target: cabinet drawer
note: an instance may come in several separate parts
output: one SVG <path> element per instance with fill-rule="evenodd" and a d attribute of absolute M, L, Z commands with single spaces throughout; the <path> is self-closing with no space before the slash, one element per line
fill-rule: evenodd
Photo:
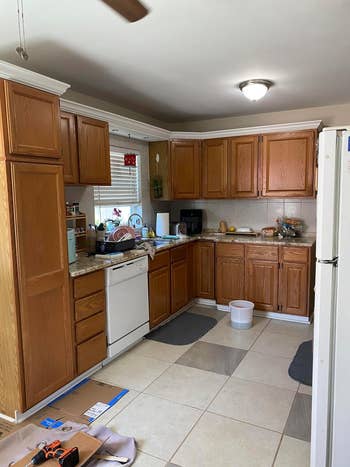
<path fill-rule="evenodd" d="M 79 300 L 75 302 L 75 320 L 78 321 L 85 319 L 92 315 L 96 314 L 98 312 L 105 310 L 105 293 L 106 292 L 102 291 L 97 293 Z"/>
<path fill-rule="evenodd" d="M 100 362 L 106 358 L 106 337 L 104 331 L 102 333 L 77 346 L 77 365 L 78 375 L 89 369 Z"/>
<path fill-rule="evenodd" d="M 247 245 L 246 248 L 246 253 L 247 259 L 256 259 L 261 260 L 274 261 L 278 262 L 278 246 L 252 245 Z"/>
<path fill-rule="evenodd" d="M 282 247 L 282 262 L 306 263 L 308 262 L 308 256 L 309 248 L 305 247 Z"/>
<path fill-rule="evenodd" d="M 173 263 L 182 260 L 186 260 L 187 256 L 187 245 L 181 245 L 183 246 L 179 246 L 172 249 L 170 255 L 172 264 Z"/>
<path fill-rule="evenodd" d="M 84 275 L 75 279 L 74 280 L 74 298 L 77 299 L 85 297 L 101 290 L 104 290 L 105 286 L 104 271 L 100 270 L 89 274 Z"/>
<path fill-rule="evenodd" d="M 100 333 L 105 331 L 105 312 L 101 312 L 81 321 L 75 325 L 75 329 L 76 343 L 79 344 L 96 335 Z"/>
<path fill-rule="evenodd" d="M 216 248 L 216 256 L 219 257 L 244 257 L 244 245 L 239 244 L 217 243 Z"/>
<path fill-rule="evenodd" d="M 169 266 L 170 262 L 170 253 L 169 251 L 165 251 L 156 254 L 154 259 L 149 259 L 149 272 L 159 269 L 163 267 Z"/>

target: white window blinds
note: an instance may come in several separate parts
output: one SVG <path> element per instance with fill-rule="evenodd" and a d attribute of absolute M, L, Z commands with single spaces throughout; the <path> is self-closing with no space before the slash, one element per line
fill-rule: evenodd
<path fill-rule="evenodd" d="M 135 152 L 133 151 L 119 152 L 115 150 L 111 150 L 110 156 L 111 164 L 111 186 L 94 186 L 94 195 L 95 205 L 105 206 L 108 205 L 118 205 L 116 206 L 138 204 L 141 202 L 140 198 L 140 156 L 137 154 L 137 167 L 124 167 L 124 154 L 128 152 Z"/>

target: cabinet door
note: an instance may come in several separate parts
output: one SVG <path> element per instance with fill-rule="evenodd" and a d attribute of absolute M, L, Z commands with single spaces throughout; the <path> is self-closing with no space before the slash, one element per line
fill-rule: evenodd
<path fill-rule="evenodd" d="M 280 288 L 282 311 L 283 313 L 295 315 L 308 316 L 308 264 L 302 263 L 293 263 L 285 262 L 282 264 L 281 275 Z"/>
<path fill-rule="evenodd" d="M 278 263 L 276 262 L 262 261 L 254 259 L 246 259 L 245 284 L 246 290 L 245 294 L 247 300 L 252 301 L 255 305 L 255 309 L 263 311 L 278 311 Z"/>
<path fill-rule="evenodd" d="M 196 297 L 208 299 L 215 299 L 214 280 L 214 243 L 209 241 L 200 241 L 195 244 L 194 257 L 196 293 Z"/>
<path fill-rule="evenodd" d="M 59 102 L 58 96 L 23 85 L 5 80 L 5 97 L 8 116 L 7 115 L 9 146 L 9 153 L 12 155 L 25 155 L 48 158 L 61 158 L 60 139 L 60 125 Z"/>
<path fill-rule="evenodd" d="M 25 390 L 26 408 L 31 407 L 73 379 L 73 358 L 72 319 L 69 301 L 68 265 L 62 166 L 13 162 L 11 166 L 13 205 L 15 224 L 15 234 L 19 288 L 18 294 L 19 298 Z"/>
<path fill-rule="evenodd" d="M 200 162 L 199 141 L 183 140 L 185 141 L 171 141 L 171 168 L 172 176 L 173 198 L 176 199 L 194 199 L 200 197 Z"/>
<path fill-rule="evenodd" d="M 228 195 L 228 139 L 211 139 L 203 142 L 202 147 L 202 172 L 203 176 L 202 181 L 202 193 L 204 198 L 226 198 Z"/>
<path fill-rule="evenodd" d="M 111 185 L 110 153 L 108 123 L 87 117 L 77 116 L 78 141 L 80 184 L 103 185 Z"/>
<path fill-rule="evenodd" d="M 170 313 L 170 270 L 168 266 L 149 273 L 149 296 L 150 318 L 150 327 L 153 328 L 169 317 Z"/>
<path fill-rule="evenodd" d="M 305 131 L 264 135 L 263 137 L 262 160 L 262 181 L 263 185 L 262 194 L 266 197 L 309 197 L 314 196 L 314 177 L 315 155 L 315 144 L 316 134 L 313 130 Z"/>
<path fill-rule="evenodd" d="M 79 184 L 78 157 L 77 145 L 76 126 L 76 122 L 75 115 L 65 112 L 61 112 L 61 147 L 64 166 L 64 182 L 67 184 Z"/>
<path fill-rule="evenodd" d="M 216 301 L 220 304 L 227 305 L 230 301 L 235 300 L 244 299 L 244 258 L 234 257 L 218 257 L 216 261 Z"/>
<path fill-rule="evenodd" d="M 259 136 L 243 136 L 230 139 L 230 161 L 229 165 L 230 169 L 230 197 L 235 198 L 251 198 L 258 197 L 258 167 L 259 145 Z"/>
<path fill-rule="evenodd" d="M 171 314 L 175 313 L 183 307 L 188 303 L 188 270 L 187 259 L 175 262 L 171 264 Z"/>

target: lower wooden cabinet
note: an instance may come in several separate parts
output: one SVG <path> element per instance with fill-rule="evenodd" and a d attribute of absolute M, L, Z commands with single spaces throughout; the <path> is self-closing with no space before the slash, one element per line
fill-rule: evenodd
<path fill-rule="evenodd" d="M 188 285 L 188 264 L 187 245 L 183 245 L 178 247 L 173 248 L 170 253 L 171 263 L 171 314 L 175 313 L 187 304 L 189 300 Z"/>
<path fill-rule="evenodd" d="M 248 259 L 246 263 L 245 284 L 246 294 L 246 299 L 255 303 L 255 309 L 263 311 L 271 311 L 275 312 L 278 311 L 278 277 L 279 267 L 278 263 L 252 259 Z"/>
<path fill-rule="evenodd" d="M 310 294 L 310 283 L 311 279 L 310 270 L 312 250 L 309 248 L 289 248 L 283 247 L 281 253 L 280 292 L 280 300 L 281 312 L 288 314 L 306 316 L 308 315 Z M 313 292 L 311 290 L 311 300 Z"/>
<path fill-rule="evenodd" d="M 215 279 L 216 297 L 216 303 L 223 305 L 227 305 L 231 300 L 244 299 L 244 273 L 245 269 L 244 260 L 244 245 L 239 245 L 219 243 L 216 248 L 216 275 Z"/>
<path fill-rule="evenodd" d="M 105 359 L 107 355 L 106 324 L 105 299 L 105 285 L 104 270 L 94 272 L 80 276 L 72 280 L 72 292 L 74 312 L 75 357 L 76 374 L 80 374 L 96 365 Z"/>
<path fill-rule="evenodd" d="M 196 297 L 207 299 L 215 299 L 215 246 L 213 241 L 197 241 L 194 246 L 194 267 L 195 293 Z"/>
<path fill-rule="evenodd" d="M 150 323 L 150 328 L 153 328 L 168 318 L 170 314 L 170 265 L 168 262 L 168 265 L 160 268 L 149 273 L 148 279 L 149 281 L 149 301 Z"/>

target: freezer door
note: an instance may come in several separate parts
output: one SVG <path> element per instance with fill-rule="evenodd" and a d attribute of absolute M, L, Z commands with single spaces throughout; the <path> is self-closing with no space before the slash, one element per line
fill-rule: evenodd
<path fill-rule="evenodd" d="M 335 321 L 337 268 L 331 264 L 325 264 L 317 263 L 316 270 L 316 288 L 314 320 L 314 340 L 313 373 L 312 416 L 311 449 L 311 467 L 328 467 L 328 461 L 330 453 L 330 444 L 329 431 L 331 422 L 330 415 L 331 400 L 330 389 L 332 385 L 332 364 Z"/>
<path fill-rule="evenodd" d="M 320 134 L 319 141 L 318 170 L 318 186 L 317 209 L 317 233 L 316 256 L 318 260 L 331 260 L 337 256 L 337 222 L 339 195 L 339 185 L 338 168 L 340 157 L 340 152 L 341 140 L 337 130 L 325 130 Z"/>
<path fill-rule="evenodd" d="M 337 297 L 337 301 L 334 355 L 334 383 L 332 395 L 333 407 L 332 467 L 348 467 L 350 463 L 349 436 L 350 408 L 350 399 L 349 395 L 350 387 L 350 287 L 349 283 L 350 275 L 350 211 L 349 207 L 350 197 L 350 132 L 346 131 L 343 135 L 341 158 L 340 183 L 339 250 Z"/>

